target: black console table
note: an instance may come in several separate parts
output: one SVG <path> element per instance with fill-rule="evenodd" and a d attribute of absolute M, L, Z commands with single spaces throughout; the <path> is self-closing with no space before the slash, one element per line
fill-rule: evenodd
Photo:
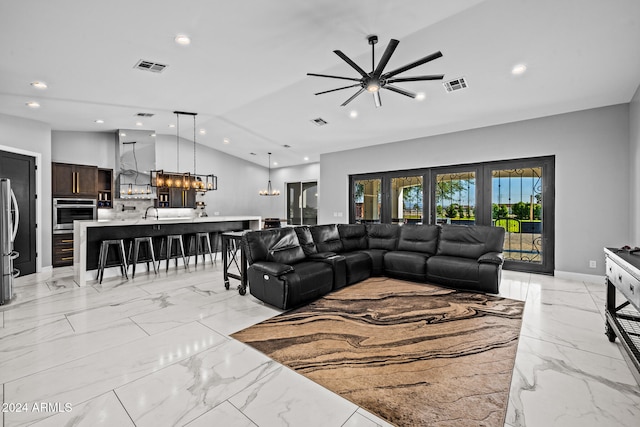
<path fill-rule="evenodd" d="M 248 231 L 233 231 L 222 233 L 223 276 L 225 288 L 228 290 L 230 286 L 229 278 L 233 278 L 240 281 L 238 288 L 240 295 L 246 295 L 247 279 L 247 260 L 241 242 L 242 236 Z M 235 266 L 236 273 L 229 271 L 231 266 Z"/>
<path fill-rule="evenodd" d="M 640 252 L 632 253 L 623 249 L 605 248 L 607 286 L 606 309 L 606 334 L 610 341 L 614 342 L 617 336 L 620 340 L 622 346 L 626 350 L 623 354 L 631 367 L 635 378 L 640 385 Z M 620 305 L 616 305 L 616 289 L 623 295 L 625 300 Z"/>

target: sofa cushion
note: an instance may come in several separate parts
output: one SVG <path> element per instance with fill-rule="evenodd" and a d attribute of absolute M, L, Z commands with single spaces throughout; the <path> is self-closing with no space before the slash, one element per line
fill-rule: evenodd
<path fill-rule="evenodd" d="M 343 246 L 343 250 L 347 252 L 366 249 L 368 248 L 366 228 L 364 224 L 338 224 L 338 230 Z"/>
<path fill-rule="evenodd" d="M 453 256 L 441 256 L 437 255 L 427 259 L 427 280 L 435 283 L 462 289 L 477 290 L 478 286 L 479 272 L 479 263 L 472 259 Z"/>
<path fill-rule="evenodd" d="M 309 256 L 318 252 L 314 241 L 308 226 L 299 226 L 294 228 L 300 244 L 305 255 Z"/>
<path fill-rule="evenodd" d="M 388 224 L 367 224 L 366 227 L 368 239 L 368 249 L 377 249 L 394 250 L 397 248 L 397 244 L 400 228 L 398 225 Z"/>
<path fill-rule="evenodd" d="M 243 236 L 243 243 L 249 265 L 261 261 L 277 262 L 285 264 L 295 263 L 304 259 L 304 253 L 301 248 L 296 233 L 293 228 L 280 228 L 258 231 L 250 231 Z"/>
<path fill-rule="evenodd" d="M 318 225 L 310 227 L 311 234 L 315 243 L 318 252 L 334 252 L 338 253 L 343 251 L 343 245 L 339 234 L 337 224 L 330 224 L 328 225 Z"/>
<path fill-rule="evenodd" d="M 467 258 L 476 260 L 482 255 L 489 252 L 502 252 L 504 241 L 505 231 L 503 227 L 481 226 L 476 225 L 472 226 L 450 225 L 442 225 L 438 247 L 437 255 L 459 257 Z"/>
<path fill-rule="evenodd" d="M 362 252 L 347 252 L 340 254 L 345 258 L 346 268 L 346 280 L 348 285 L 367 279 L 371 274 L 372 260 L 368 255 Z"/>
<path fill-rule="evenodd" d="M 381 249 L 368 249 L 359 251 L 366 254 L 371 258 L 372 262 L 371 276 L 384 276 L 384 256 L 388 251 Z"/>
<path fill-rule="evenodd" d="M 431 255 L 435 255 L 437 250 L 440 227 L 436 225 L 415 225 L 407 224 L 400 227 L 400 235 L 397 249 L 401 251 L 419 252 Z"/>
<path fill-rule="evenodd" d="M 398 251 L 389 251 L 384 256 L 385 272 L 388 276 L 398 278 L 416 281 L 426 281 L 426 276 L 427 260 L 430 255 L 420 252 Z"/>

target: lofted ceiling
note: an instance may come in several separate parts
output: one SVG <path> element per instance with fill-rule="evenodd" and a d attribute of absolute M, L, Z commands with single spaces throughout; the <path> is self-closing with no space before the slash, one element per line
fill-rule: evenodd
<path fill-rule="evenodd" d="M 140 128 L 174 136 L 175 110 L 197 112 L 198 143 L 265 166 L 270 151 L 280 167 L 318 161 L 320 154 L 591 108 L 629 102 L 640 83 L 640 2 L 636 0 L 465 0 L 449 1 L 427 0 L 253 0 L 235 1 L 187 0 L 182 2 L 162 0 L 9 0 L 0 2 L 0 113 L 48 122 L 53 130 L 94 131 Z M 376 63 L 391 37 L 401 41 L 386 69 L 394 69 L 439 50 L 445 55 L 402 75 L 445 74 L 445 80 L 465 77 L 470 87 L 448 94 L 440 81 L 397 83 L 403 88 L 426 95 L 420 102 L 386 90 L 381 92 L 383 106 L 377 109 L 370 94 L 362 94 L 346 107 L 339 106 L 357 90 L 349 89 L 318 96 L 313 93 L 347 85 L 342 81 L 305 76 L 307 72 L 360 77 L 332 51 L 339 49 L 366 70 L 371 67 L 371 52 L 366 36 L 377 34 Z M 161 74 L 133 68 L 140 59 L 169 65 Z M 191 36 L 191 45 L 179 46 L 173 38 L 180 33 Z M 513 66 L 522 63 L 528 67 L 524 75 L 512 75 Z M 46 81 L 47 90 L 32 88 L 31 81 Z M 311 122 L 319 116 L 329 123 L 321 128 Z M 31 109 L 25 104 L 37 100 L 41 108 Z M 155 114 L 149 118 L 136 118 L 137 113 Z M 189 139 L 193 128 L 181 136 Z"/>

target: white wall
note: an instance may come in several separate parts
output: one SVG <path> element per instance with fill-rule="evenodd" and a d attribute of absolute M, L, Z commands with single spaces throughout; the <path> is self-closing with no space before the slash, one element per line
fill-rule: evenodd
<path fill-rule="evenodd" d="M 630 221 L 631 225 L 630 240 L 630 244 L 634 246 L 640 246 L 640 86 L 631 101 L 629 114 L 630 126 L 630 153 L 629 157 L 630 161 Z"/>
<path fill-rule="evenodd" d="M 348 178 L 349 174 L 449 165 L 550 155 L 556 155 L 556 204 L 555 267 L 557 271 L 604 275 L 602 247 L 626 245 L 630 240 L 629 196 L 630 192 L 629 139 L 629 103 L 614 106 L 588 110 L 454 133 L 322 155 L 320 165 L 320 196 L 319 223 L 348 222 Z M 598 269 L 588 269 L 588 260 L 598 260 Z M 335 212 L 343 212 L 343 217 L 334 217 Z"/>
<path fill-rule="evenodd" d="M 99 166 L 97 167 L 115 169 L 117 141 L 117 136 L 116 132 L 86 132 L 64 131 L 52 131 L 51 136 L 51 158 L 53 162 L 70 163 Z"/>
<path fill-rule="evenodd" d="M 30 155 L 39 154 L 41 163 L 37 165 L 36 177 L 38 196 L 38 238 L 39 242 L 38 253 L 38 261 L 41 267 L 46 268 L 51 266 L 51 187 L 50 183 L 51 171 L 51 129 L 49 125 L 38 121 L 0 114 L 0 150 L 20 153 Z"/>

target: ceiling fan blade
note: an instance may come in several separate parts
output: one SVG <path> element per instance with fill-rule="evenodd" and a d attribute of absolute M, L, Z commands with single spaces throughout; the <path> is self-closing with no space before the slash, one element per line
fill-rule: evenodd
<path fill-rule="evenodd" d="M 345 77 L 339 76 L 330 75 L 313 73 L 307 73 L 308 76 L 312 76 L 321 77 L 338 79 L 354 81 L 360 81 L 360 79 L 356 78 Z"/>
<path fill-rule="evenodd" d="M 383 71 L 399 43 L 399 41 L 395 39 L 391 39 L 377 66 L 372 74 L 376 77 L 380 77 Z"/>
<path fill-rule="evenodd" d="M 348 99 L 342 104 L 341 105 L 341 106 L 345 106 L 358 96 L 363 92 L 366 90 L 363 88 L 361 88 L 361 89 Z"/>
<path fill-rule="evenodd" d="M 342 59 L 359 73 L 363 77 L 369 77 L 367 73 L 360 67 L 343 53 L 339 50 L 334 50 L 334 54 L 335 53 Z"/>
<path fill-rule="evenodd" d="M 384 88 L 392 91 L 409 97 L 414 98 L 417 96 L 413 93 L 397 87 L 389 84 L 387 84 L 382 87 Z"/>
<path fill-rule="evenodd" d="M 352 85 L 329 90 L 316 93 L 315 94 L 315 95 L 319 95 L 328 93 L 341 90 L 358 86 L 362 86 L 361 85 L 360 83 Z"/>
<path fill-rule="evenodd" d="M 387 79 L 403 72 L 409 70 L 418 66 L 439 58 L 443 56 L 441 52 L 439 51 L 432 54 L 399 68 L 389 72 L 382 75 L 382 79 Z"/>
<path fill-rule="evenodd" d="M 406 77 L 394 78 L 386 80 L 387 83 L 402 82 L 418 81 L 439 80 L 443 79 L 444 75 L 426 75 L 422 76 Z"/>
<path fill-rule="evenodd" d="M 380 107 L 382 106 L 381 99 L 379 91 L 377 91 L 373 93 L 374 100 L 376 108 Z"/>

